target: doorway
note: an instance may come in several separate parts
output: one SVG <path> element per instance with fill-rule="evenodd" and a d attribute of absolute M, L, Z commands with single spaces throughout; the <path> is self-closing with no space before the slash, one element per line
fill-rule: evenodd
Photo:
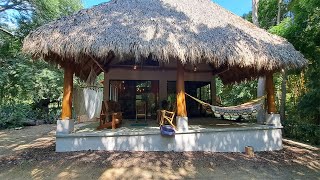
<path fill-rule="evenodd" d="M 146 103 L 147 118 L 152 118 L 156 116 L 156 110 L 158 109 L 159 89 L 159 81 L 155 80 L 110 80 L 110 90 L 109 99 L 119 102 L 121 109 L 123 113 L 123 117 L 129 119 L 134 119 L 136 112 L 136 104 L 142 102 Z"/>
<path fill-rule="evenodd" d="M 211 83 L 209 82 L 188 81 L 187 81 L 185 81 L 185 92 L 205 102 L 211 103 Z M 194 100 L 186 96 L 186 105 L 188 116 L 189 117 L 202 117 L 206 116 L 206 112 L 200 104 Z M 176 81 L 168 81 L 167 84 L 168 99 L 170 103 L 172 103 L 176 102 Z"/>

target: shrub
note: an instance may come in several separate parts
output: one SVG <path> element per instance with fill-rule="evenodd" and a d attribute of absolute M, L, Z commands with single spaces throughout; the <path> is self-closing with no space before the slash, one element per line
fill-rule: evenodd
<path fill-rule="evenodd" d="M 26 117 L 27 112 L 30 110 L 30 106 L 24 105 L 19 105 L 11 106 L 13 105 L 9 105 L 0 108 L 0 127 L 1 129 L 6 128 L 10 128 L 15 127 L 22 126 L 23 121 Z"/>
<path fill-rule="evenodd" d="M 294 139 L 311 144 L 316 145 L 320 145 L 320 126 L 315 124 L 311 124 L 307 122 L 302 121 L 298 119 L 289 119 L 291 120 L 287 120 L 284 124 L 284 136 L 290 138 Z"/>

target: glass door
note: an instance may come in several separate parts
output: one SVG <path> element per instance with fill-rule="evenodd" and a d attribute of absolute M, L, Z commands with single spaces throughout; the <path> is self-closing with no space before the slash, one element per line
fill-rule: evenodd
<path fill-rule="evenodd" d="M 147 103 L 146 104 L 147 117 L 152 118 L 156 116 L 156 111 L 158 107 L 159 81 L 136 80 L 130 80 L 118 81 L 112 80 L 111 79 L 110 84 L 121 84 L 118 89 L 118 97 L 116 98 L 120 104 L 123 114 L 124 118 L 130 119 L 134 119 L 136 114 L 136 104 L 143 102 Z M 110 92 L 110 99 L 112 95 Z"/>

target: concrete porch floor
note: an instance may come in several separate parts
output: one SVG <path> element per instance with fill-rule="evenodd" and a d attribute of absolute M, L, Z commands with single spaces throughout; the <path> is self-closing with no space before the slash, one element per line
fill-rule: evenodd
<path fill-rule="evenodd" d="M 126 134 L 132 132 L 132 133 L 136 132 L 145 133 L 151 132 L 155 133 L 155 132 L 159 133 L 159 126 L 156 120 L 152 119 L 147 119 L 147 121 L 140 119 L 136 122 L 135 119 L 124 119 L 122 125 L 118 128 L 114 130 L 110 129 L 96 130 L 100 122 L 93 122 L 79 123 L 75 125 L 75 129 L 73 134 L 92 133 L 108 133 L 108 134 L 112 133 L 119 134 L 124 133 Z M 216 119 L 208 117 L 202 118 L 189 118 L 189 131 L 192 132 L 196 131 L 213 130 L 219 130 L 226 129 L 224 130 L 257 129 L 264 129 L 272 127 L 272 126 L 253 123 L 245 122 L 238 122 L 230 120 L 226 120 Z"/>

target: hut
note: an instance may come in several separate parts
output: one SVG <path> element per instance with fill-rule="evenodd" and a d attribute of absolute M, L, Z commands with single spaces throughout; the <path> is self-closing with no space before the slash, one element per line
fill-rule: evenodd
<path fill-rule="evenodd" d="M 244 145 L 253 145 L 257 151 L 282 149 L 281 126 L 258 126 L 253 129 L 240 130 L 236 128 L 225 130 L 219 128 L 204 131 L 187 129 L 188 115 L 185 94 L 185 85 L 189 84 L 195 88 L 208 84 L 214 84 L 214 76 L 219 76 L 224 83 L 231 83 L 254 79 L 260 76 L 266 76 L 268 114 L 276 113 L 274 102 L 273 73 L 283 69 L 303 68 L 307 63 L 302 54 L 295 50 L 293 46 L 284 39 L 259 28 L 208 0 L 113 0 L 88 9 L 84 9 L 70 16 L 61 18 L 40 27 L 29 34 L 24 40 L 23 51 L 31 55 L 36 59 L 41 59 L 55 64 L 64 69 L 64 87 L 61 120 L 58 121 L 57 146 L 57 151 L 71 151 L 93 149 L 120 150 L 183 151 L 244 151 Z M 179 133 L 173 139 L 166 139 L 159 136 L 159 132 L 132 132 L 113 131 L 106 133 L 85 134 L 69 133 L 73 130 L 72 111 L 72 101 L 73 79 L 74 75 L 83 80 L 87 79 L 92 69 L 97 75 L 104 71 L 104 101 L 108 100 L 123 87 L 137 91 L 147 90 L 159 102 L 166 99 L 171 89 L 176 95 L 176 122 L 181 124 Z M 128 114 L 134 112 L 134 103 L 142 97 L 140 93 L 119 95 L 118 99 L 128 103 L 126 109 Z M 214 93 L 211 93 L 211 99 L 214 104 Z M 211 85 L 211 92 L 215 92 L 215 87 Z"/>

